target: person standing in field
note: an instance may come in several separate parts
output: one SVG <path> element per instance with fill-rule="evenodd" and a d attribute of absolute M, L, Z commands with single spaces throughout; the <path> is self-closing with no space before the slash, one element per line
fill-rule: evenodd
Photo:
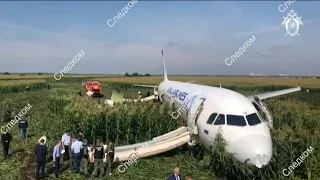
<path fill-rule="evenodd" d="M 6 131 L 6 133 L 2 133 L 1 138 L 2 145 L 3 147 L 3 151 L 4 159 L 7 159 L 8 157 L 9 150 L 10 146 L 10 142 L 12 141 L 12 136 L 8 131 L 10 130 Z"/>
<path fill-rule="evenodd" d="M 26 133 L 27 133 L 28 124 L 27 120 L 23 119 L 22 119 L 20 120 L 19 121 L 20 135 L 21 140 L 25 140 L 27 135 Z"/>
<path fill-rule="evenodd" d="M 110 140 L 107 146 L 106 153 L 107 153 L 106 162 L 107 170 L 107 174 L 111 176 L 112 174 L 112 166 L 114 158 L 114 145 Z"/>
<path fill-rule="evenodd" d="M 70 160 L 69 158 L 69 160 L 70 170 L 74 170 L 74 153 L 71 149 L 72 145 L 76 140 L 74 136 L 73 138 L 72 136 L 71 143 L 68 149 L 69 153 Z"/>
<path fill-rule="evenodd" d="M 79 141 L 82 141 L 83 142 L 85 137 L 83 132 L 81 130 L 79 133 Z"/>
<path fill-rule="evenodd" d="M 45 171 L 46 157 L 48 153 L 47 148 L 45 144 L 44 139 L 41 139 L 40 142 L 40 144 L 37 144 L 37 145 L 34 152 L 35 152 L 36 156 L 36 179 L 43 178 L 45 177 Z M 39 171 L 41 171 L 41 176 L 39 176 Z"/>
<path fill-rule="evenodd" d="M 81 147 L 83 144 L 83 142 L 79 141 L 78 142 L 78 137 L 74 137 L 75 141 L 72 143 L 71 148 L 72 153 L 73 151 L 74 161 L 74 169 L 76 173 L 80 173 L 80 169 L 81 155 Z"/>
<path fill-rule="evenodd" d="M 142 96 L 140 91 L 139 90 L 137 100 L 140 101 L 141 101 Z"/>
<path fill-rule="evenodd" d="M 55 166 L 55 174 L 56 178 L 58 178 L 58 174 L 60 170 L 60 160 L 62 149 L 63 149 L 62 144 L 60 139 L 59 138 L 55 147 L 54 146 L 53 155 L 53 159 Z"/>
<path fill-rule="evenodd" d="M 47 145 L 47 138 L 44 134 L 38 141 L 40 145 L 41 144 L 41 140 L 45 141 L 44 142 L 44 145 Z"/>
<path fill-rule="evenodd" d="M 68 130 L 64 132 L 66 133 L 64 134 L 63 135 L 61 139 L 62 143 L 62 144 L 64 147 L 65 152 L 64 153 L 63 157 L 63 161 L 65 161 L 69 159 L 70 158 L 70 154 L 69 150 L 71 142 L 71 140 L 70 131 Z"/>
<path fill-rule="evenodd" d="M 180 169 L 176 167 L 175 169 L 174 167 L 174 173 L 169 175 L 168 178 L 168 180 L 183 180 L 181 178 Z"/>
<path fill-rule="evenodd" d="M 102 140 L 98 140 L 94 149 L 94 170 L 93 175 L 97 177 L 98 175 L 98 169 L 100 169 L 100 176 L 101 178 L 104 174 L 104 167 L 103 165 L 104 151 L 103 145 L 101 141 Z"/>
<path fill-rule="evenodd" d="M 83 141 L 83 145 L 81 147 L 81 157 L 80 170 L 80 174 L 83 175 L 88 176 L 88 156 L 89 158 L 88 150 L 87 141 L 88 143 L 87 139 L 84 139 Z"/>

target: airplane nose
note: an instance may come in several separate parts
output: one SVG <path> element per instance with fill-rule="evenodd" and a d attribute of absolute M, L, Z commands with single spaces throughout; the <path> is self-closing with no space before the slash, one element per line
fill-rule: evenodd
<path fill-rule="evenodd" d="M 242 162 L 246 162 L 247 164 L 254 165 L 259 168 L 260 168 L 264 165 L 268 164 L 270 162 L 272 155 L 272 143 L 271 138 L 266 136 L 260 135 L 248 135 L 250 136 L 246 136 L 242 137 L 236 141 L 233 147 L 235 151 L 235 156 L 238 160 Z M 247 162 L 245 161 L 248 160 Z"/>

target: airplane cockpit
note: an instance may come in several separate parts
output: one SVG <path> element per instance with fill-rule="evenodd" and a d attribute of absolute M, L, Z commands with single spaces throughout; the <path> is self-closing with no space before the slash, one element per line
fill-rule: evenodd
<path fill-rule="evenodd" d="M 228 114 L 227 115 L 223 114 L 214 113 L 210 115 L 207 121 L 207 124 L 220 125 L 239 126 L 241 127 L 246 126 L 254 126 L 258 124 L 262 123 L 261 117 L 257 113 L 253 113 L 245 116 L 236 115 L 232 115 Z"/>

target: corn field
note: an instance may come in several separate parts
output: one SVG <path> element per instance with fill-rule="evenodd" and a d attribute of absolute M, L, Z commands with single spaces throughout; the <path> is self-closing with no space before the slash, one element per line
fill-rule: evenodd
<path fill-rule="evenodd" d="M 166 133 L 184 125 L 184 121 L 180 119 L 176 120 L 171 117 L 171 109 L 166 105 L 152 102 L 141 104 L 116 104 L 112 108 L 98 103 L 96 99 L 76 95 L 79 89 L 84 95 L 84 89 L 81 85 L 81 80 L 66 79 L 65 81 L 43 81 L 37 82 L 29 80 L 22 84 L 8 83 L 4 86 L 0 85 L 0 103 L 1 126 L 5 125 L 12 117 L 12 111 L 17 112 L 27 104 L 31 104 L 33 108 L 28 112 L 29 124 L 28 134 L 30 138 L 23 142 L 19 140 L 19 133 L 17 125 L 11 129 L 14 139 L 11 150 L 16 151 L 7 161 L 1 158 L 0 167 L 0 179 L 15 180 L 20 179 L 24 180 L 33 179 L 35 171 L 35 163 L 33 151 L 38 139 L 44 134 L 48 137 L 49 157 L 57 139 L 61 137 L 65 130 L 70 129 L 73 135 L 83 131 L 90 144 L 98 139 L 113 141 L 118 146 L 137 143 L 149 140 L 155 137 Z M 271 133 L 273 138 L 273 157 L 270 163 L 261 169 L 248 167 L 235 161 L 232 155 L 224 151 L 225 143 L 221 136 L 214 142 L 216 146 L 210 150 L 206 150 L 202 147 L 191 148 L 184 146 L 157 156 L 139 160 L 128 168 L 124 173 L 119 173 L 115 166 L 111 179 L 128 180 L 163 180 L 167 178 L 168 173 L 172 173 L 174 167 L 180 167 L 183 178 L 189 174 L 197 180 L 216 180 L 220 179 L 237 180 L 253 179 L 258 180 L 276 180 L 289 179 L 296 180 L 300 179 L 315 180 L 320 179 L 320 98 L 319 88 L 309 93 L 300 92 L 279 98 L 268 100 L 266 103 L 274 118 L 274 128 Z M 141 88 L 134 87 L 126 82 L 122 83 L 102 83 L 104 96 L 109 99 L 113 89 L 120 91 L 128 98 L 135 98 L 137 91 L 153 93 L 153 89 Z M 235 85 L 226 87 L 245 94 L 251 94 L 282 89 L 287 87 L 281 86 L 261 86 L 257 85 L 241 87 Z M 288 168 L 311 145 L 314 150 L 288 177 L 284 176 L 282 170 Z M 62 173 L 60 179 L 85 179 L 67 170 Z M 47 168 L 52 167 L 53 161 L 48 161 Z M 30 90 L 26 91 L 24 86 L 29 86 Z M 52 172 L 49 178 L 54 179 Z"/>

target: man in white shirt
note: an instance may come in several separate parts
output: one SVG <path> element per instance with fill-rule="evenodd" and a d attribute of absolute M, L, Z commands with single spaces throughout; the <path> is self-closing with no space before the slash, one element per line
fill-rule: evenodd
<path fill-rule="evenodd" d="M 83 144 L 83 142 L 82 141 L 78 141 L 78 137 L 75 137 L 75 141 L 73 142 L 71 146 L 71 150 L 73 151 L 74 155 L 74 170 L 77 172 L 75 173 L 80 173 L 80 169 L 81 155 L 81 147 Z"/>
<path fill-rule="evenodd" d="M 64 147 L 65 153 L 64 151 L 63 161 L 65 161 L 69 159 L 70 158 L 70 154 L 69 149 L 71 142 L 71 136 L 69 132 L 71 131 L 66 131 L 64 135 L 62 136 L 61 140 Z"/>

